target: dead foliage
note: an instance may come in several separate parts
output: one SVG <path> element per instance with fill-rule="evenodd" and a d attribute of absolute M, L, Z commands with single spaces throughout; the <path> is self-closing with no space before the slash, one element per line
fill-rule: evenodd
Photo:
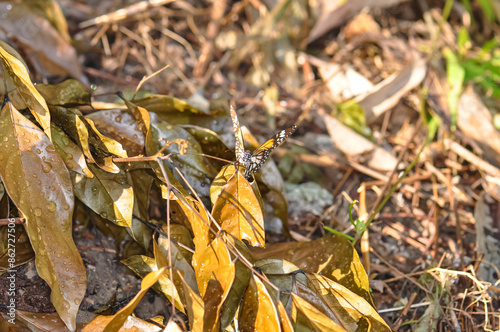
<path fill-rule="evenodd" d="M 59 2 L 2 2 L 0 54 L 3 102 L 0 113 L 0 330 L 157 331 L 428 331 L 474 331 L 499 329 L 498 315 L 500 142 L 496 112 L 499 87 L 498 9 L 488 2 L 338 1 L 143 1 L 127 5 L 114 0 L 93 5 L 67 0 Z M 237 112 L 229 117 L 230 104 Z"/>

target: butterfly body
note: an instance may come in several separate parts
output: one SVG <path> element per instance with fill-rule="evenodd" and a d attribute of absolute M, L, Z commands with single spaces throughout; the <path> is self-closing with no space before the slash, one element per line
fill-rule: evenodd
<path fill-rule="evenodd" d="M 233 129 L 236 141 L 235 148 L 237 162 L 245 168 L 244 175 L 246 179 L 250 181 L 252 180 L 251 173 L 255 173 L 260 169 L 274 149 L 280 145 L 298 128 L 294 125 L 287 129 L 281 131 L 263 144 L 257 149 L 253 153 L 244 149 L 243 137 L 236 113 L 232 107 L 230 110 L 233 123 Z"/>

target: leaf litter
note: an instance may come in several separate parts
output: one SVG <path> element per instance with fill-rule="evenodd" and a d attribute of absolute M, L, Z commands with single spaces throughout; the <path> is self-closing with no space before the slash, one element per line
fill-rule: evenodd
<path fill-rule="evenodd" d="M 0 10 L 8 14 L 0 27 L 6 38 L 0 44 L 2 72 L 9 99 L 0 112 L 0 175 L 3 194 L 0 198 L 1 289 L 5 287 L 9 268 L 28 275 L 35 269 L 49 291 L 54 313 L 40 316 L 38 307 L 19 300 L 14 316 L 18 324 L 46 329 L 116 331 L 120 329 L 217 331 L 308 330 L 329 331 L 498 330 L 497 214 L 500 171 L 495 120 L 498 74 L 494 64 L 500 52 L 492 31 L 498 30 L 494 11 L 480 2 L 480 14 L 457 2 L 451 7 L 413 2 L 379 2 L 353 1 L 343 4 L 288 0 L 272 2 L 231 3 L 219 0 L 205 6 L 184 1 L 140 3 L 126 7 L 114 2 L 92 8 L 86 4 L 58 6 L 54 1 L 35 6 L 6 2 Z M 229 104 L 236 104 L 246 141 L 254 150 L 262 139 L 298 122 L 298 134 L 275 153 L 256 175 L 250 183 L 236 167 Z M 288 190 L 313 181 L 334 198 L 325 205 L 308 207 L 313 195 L 287 203 Z M 8 225 L 13 220 L 18 222 L 15 265 L 8 259 Z M 39 23 L 31 35 L 19 35 L 14 28 L 17 19 Z M 1 311 L 0 325 L 9 329 L 9 312 Z M 480 27 L 472 17 L 482 14 L 489 19 Z M 267 227 L 272 220 L 278 220 L 282 227 Z M 127 97 L 116 98 L 118 89 Z M 1 304 L 10 299 L 0 294 Z"/>

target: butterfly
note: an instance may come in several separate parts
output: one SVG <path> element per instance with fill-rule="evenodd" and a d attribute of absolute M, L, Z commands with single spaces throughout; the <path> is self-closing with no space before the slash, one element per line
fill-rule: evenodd
<path fill-rule="evenodd" d="M 249 181 L 253 180 L 251 174 L 257 172 L 265 162 L 273 150 L 284 142 L 297 129 L 297 125 L 294 125 L 286 129 L 279 132 L 274 136 L 268 140 L 252 153 L 244 149 L 243 136 L 237 115 L 232 106 L 231 105 L 230 110 L 233 125 L 233 129 L 235 136 L 236 143 L 235 145 L 236 161 L 245 168 L 244 177 Z"/>

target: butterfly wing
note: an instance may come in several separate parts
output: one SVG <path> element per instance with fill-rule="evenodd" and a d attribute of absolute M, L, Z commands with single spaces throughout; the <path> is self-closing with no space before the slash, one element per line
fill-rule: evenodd
<path fill-rule="evenodd" d="M 283 143 L 288 137 L 292 135 L 298 126 L 294 125 L 289 128 L 281 131 L 274 136 L 263 144 L 256 150 L 252 154 L 251 158 L 244 166 L 251 172 L 255 173 L 259 169 L 260 169 L 267 159 L 272 151 Z"/>
<path fill-rule="evenodd" d="M 241 129 L 237 115 L 232 105 L 230 107 L 230 112 L 233 124 L 233 129 L 236 143 L 235 144 L 235 151 L 237 163 L 238 162 L 243 164 L 244 146 L 243 137 Z"/>

